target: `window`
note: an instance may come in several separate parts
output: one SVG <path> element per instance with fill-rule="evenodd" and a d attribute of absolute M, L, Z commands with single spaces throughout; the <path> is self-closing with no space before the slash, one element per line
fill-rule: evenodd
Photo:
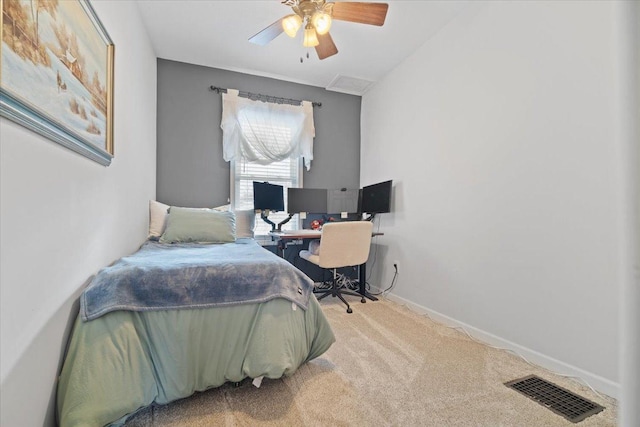
<path fill-rule="evenodd" d="M 287 205 L 287 188 L 296 188 L 302 186 L 302 160 L 289 158 L 266 165 L 250 162 L 243 158 L 231 162 L 231 185 L 232 205 L 237 209 L 253 209 L 253 181 L 268 182 L 273 184 L 284 186 L 285 210 Z M 271 226 L 262 220 L 257 213 L 255 231 L 255 235 L 266 235 L 271 230 Z M 275 212 L 269 214 L 269 219 L 277 224 L 288 217 L 287 212 Z M 284 225 L 282 229 L 293 229 L 298 227 L 298 215 L 294 215 L 290 222 Z"/>
<path fill-rule="evenodd" d="M 239 97 L 237 90 L 230 89 L 223 96 L 223 112 L 221 124 L 223 131 L 223 159 L 231 162 L 231 204 L 236 209 L 253 209 L 253 181 L 267 182 L 284 186 L 285 209 L 288 187 L 302 187 L 302 161 L 309 170 L 313 154 L 313 139 L 315 135 L 312 104 L 308 101 L 302 101 L 301 105 L 293 105 L 256 101 Z M 255 235 L 266 235 L 272 229 L 270 225 L 257 217 Z M 269 220 L 277 224 L 289 217 L 286 212 L 277 212 L 269 215 Z M 282 228 L 291 229 L 298 227 L 297 215 Z"/>

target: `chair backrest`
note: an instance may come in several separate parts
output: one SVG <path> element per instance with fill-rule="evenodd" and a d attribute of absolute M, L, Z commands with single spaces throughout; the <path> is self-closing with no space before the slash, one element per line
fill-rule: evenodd
<path fill-rule="evenodd" d="M 371 242 L 373 224 L 369 221 L 347 221 L 343 222 L 334 222 L 325 224 L 322 229 L 319 252 L 319 266 L 325 268 L 335 268 L 360 265 L 367 261 L 369 254 Z"/>

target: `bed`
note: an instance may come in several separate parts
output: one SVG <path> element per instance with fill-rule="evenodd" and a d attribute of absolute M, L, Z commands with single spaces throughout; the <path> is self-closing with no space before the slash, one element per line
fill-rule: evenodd
<path fill-rule="evenodd" d="M 246 378 L 278 378 L 293 374 L 300 365 L 323 354 L 335 340 L 332 330 L 313 294 L 313 282 L 289 263 L 263 248 L 250 238 L 240 238 L 232 242 L 215 244 L 147 242 L 135 253 L 100 271 L 83 292 L 80 301 L 80 310 L 70 338 L 58 385 L 57 404 L 58 422 L 63 426 L 88 426 L 121 425 L 135 412 L 152 404 L 164 404 L 228 382 L 239 382 Z"/>

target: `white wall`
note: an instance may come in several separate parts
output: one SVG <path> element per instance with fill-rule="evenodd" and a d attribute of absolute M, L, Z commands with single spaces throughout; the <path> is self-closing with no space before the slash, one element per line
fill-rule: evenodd
<path fill-rule="evenodd" d="M 115 44 L 115 157 L 110 167 L 105 168 L 4 119 L 0 120 L 1 260 L 1 426 L 52 425 L 55 384 L 68 323 L 75 307 L 74 303 L 84 282 L 93 274 L 116 259 L 137 249 L 146 237 L 149 199 L 155 197 L 156 139 L 156 58 L 134 2 L 94 1 L 93 6 Z"/>
<path fill-rule="evenodd" d="M 385 179 L 394 179 L 395 213 L 381 216 L 382 275 L 381 286 L 390 282 L 392 261 L 400 260 L 400 277 L 393 297 L 428 311 L 446 321 L 468 326 L 469 331 L 487 341 L 513 348 L 539 364 L 584 378 L 604 393 L 618 395 L 618 317 L 621 276 L 618 263 L 623 238 L 621 177 L 619 173 L 621 145 L 615 137 L 614 96 L 615 79 L 614 2 L 475 2 L 363 97 L 361 183 L 365 185 Z"/>
<path fill-rule="evenodd" d="M 640 2 L 623 2 L 616 11 L 618 43 L 621 47 L 618 61 L 619 73 L 618 95 L 620 100 L 619 109 L 616 113 L 619 123 L 619 137 L 623 144 L 621 154 L 622 165 L 619 171 L 625 180 L 626 203 L 627 201 L 626 215 L 623 222 L 625 242 L 620 265 L 624 280 L 620 297 L 621 311 L 620 375 L 622 379 L 619 423 L 620 427 L 635 427 L 640 425 L 640 354 L 640 277 Z"/>

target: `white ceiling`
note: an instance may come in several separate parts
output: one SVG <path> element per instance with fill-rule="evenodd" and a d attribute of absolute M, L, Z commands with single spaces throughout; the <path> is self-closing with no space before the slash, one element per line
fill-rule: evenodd
<path fill-rule="evenodd" d="M 466 5 L 467 1 L 387 1 L 389 8 L 384 26 L 380 27 L 334 20 L 330 33 L 340 53 L 321 61 L 317 57 L 315 50 L 303 48 L 301 30 L 294 40 L 283 33 L 264 47 L 250 43 L 249 38 L 285 15 L 292 13 L 290 8 L 281 4 L 279 0 L 239 1 L 197 0 L 144 0 L 137 3 L 157 56 L 166 59 L 263 76 L 321 87 L 326 87 L 340 75 L 347 86 L 333 88 L 338 91 L 359 94 L 367 90 L 348 83 L 360 83 L 358 79 L 376 82 L 401 62 L 449 22 Z M 310 58 L 305 58 L 308 51 Z"/>

